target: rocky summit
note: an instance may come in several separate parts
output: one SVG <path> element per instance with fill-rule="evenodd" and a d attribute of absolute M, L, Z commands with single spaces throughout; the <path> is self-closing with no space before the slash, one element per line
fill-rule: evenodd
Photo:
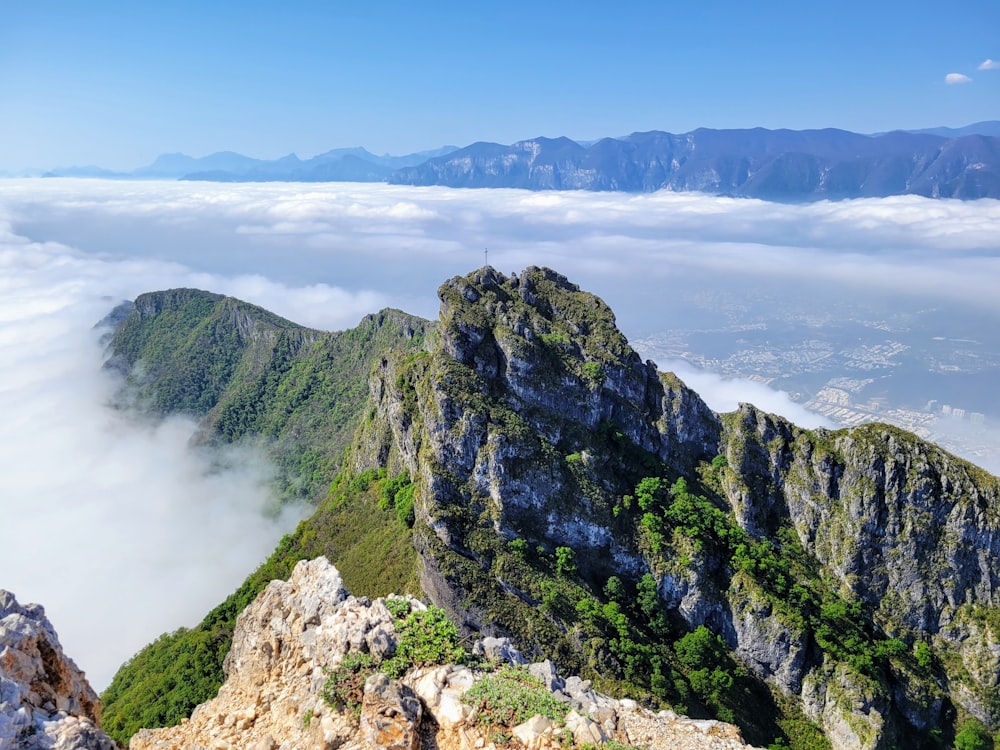
<path fill-rule="evenodd" d="M 299 562 L 288 581 L 273 581 L 238 618 L 232 648 L 226 662 L 226 681 L 216 698 L 198 707 L 188 720 L 174 728 L 142 731 L 131 738 L 131 750 L 204 747 L 216 749 L 295 750 L 302 748 L 470 750 L 495 747 L 515 739 L 525 747 L 544 750 L 614 741 L 630 745 L 678 750 L 735 750 L 745 747 L 736 728 L 719 722 L 684 720 L 669 711 L 654 713 L 629 700 L 619 701 L 597 693 L 580 678 L 562 679 L 548 662 L 527 665 L 510 643 L 493 639 L 476 643 L 473 650 L 482 656 L 473 666 L 417 662 L 393 679 L 378 670 L 407 646 L 404 623 L 393 611 L 428 612 L 418 601 L 399 597 L 373 600 L 351 596 L 343 586 L 340 574 L 325 558 Z M 519 671 L 548 716 L 531 712 L 513 725 L 494 717 L 497 697 L 475 687 L 494 683 L 503 670 Z M 331 681 L 345 673 L 347 663 L 363 661 L 372 665 L 357 678 L 355 701 L 331 699 Z"/>
<path fill-rule="evenodd" d="M 115 743 L 99 730 L 100 708 L 98 697 L 74 662 L 64 654 L 55 631 L 45 614 L 43 607 L 37 604 L 20 605 L 11 592 L 0 590 L 0 748 L 26 750 L 113 750 Z"/>

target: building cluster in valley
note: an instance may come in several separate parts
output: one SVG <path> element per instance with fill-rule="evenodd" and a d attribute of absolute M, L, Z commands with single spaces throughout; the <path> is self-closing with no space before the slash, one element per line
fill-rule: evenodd
<path fill-rule="evenodd" d="M 724 331 L 700 332 L 670 331 L 635 342 L 638 349 L 651 358 L 664 363 L 682 360 L 708 372 L 751 380 L 787 392 L 792 400 L 827 419 L 832 427 L 849 427 L 872 421 L 884 422 L 906 429 L 963 457 L 996 471 L 1000 458 L 994 425 L 996 419 L 970 394 L 968 404 L 949 403 L 945 395 L 928 390 L 919 398 L 910 393 L 909 403 L 904 404 L 892 387 L 880 387 L 880 379 L 891 373 L 895 383 L 903 383 L 920 371 L 938 372 L 950 377 L 991 365 L 995 357 L 978 353 L 974 359 L 961 350 L 943 358 L 940 352 L 931 353 L 890 336 L 878 341 L 839 341 L 814 336 L 807 338 L 784 337 L 759 326 L 738 326 Z M 870 324 L 866 328 L 885 332 L 883 328 Z"/>

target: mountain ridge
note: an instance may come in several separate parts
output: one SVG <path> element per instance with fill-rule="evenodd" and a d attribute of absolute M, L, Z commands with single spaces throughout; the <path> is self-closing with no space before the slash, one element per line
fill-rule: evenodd
<path fill-rule="evenodd" d="M 332 463 L 304 467 L 325 476 L 329 487 L 315 515 L 284 540 L 264 567 L 195 630 L 159 647 L 184 648 L 185 639 L 225 638 L 236 614 L 270 577 L 286 577 L 297 560 L 327 554 L 366 596 L 380 595 L 383 585 L 424 595 L 470 633 L 513 637 L 529 654 L 550 657 L 562 668 L 701 715 L 733 721 L 758 745 L 780 738 L 794 747 L 885 748 L 918 736 L 917 747 L 944 747 L 970 720 L 1000 727 L 1000 663 L 990 655 L 1000 633 L 1000 487 L 996 478 L 902 431 L 876 424 L 838 431 L 806 430 L 749 406 L 717 415 L 676 378 L 641 360 L 621 334 L 607 305 L 551 269 L 532 267 L 508 277 L 488 267 L 442 284 L 440 321 L 417 340 L 397 333 L 368 352 L 367 399 L 353 402 L 358 413 L 340 472 Z M 119 737 L 131 721 L 121 710 L 155 648 L 115 678 L 104 703 Z M 389 539 L 410 557 L 376 587 L 364 574 Z M 183 330 L 204 332 L 220 321 L 217 298 L 199 297 L 207 308 Z M 157 320 L 137 315 L 121 324 L 111 350 Z M 186 360 L 187 335 L 162 348 L 166 360 Z M 268 436 L 267 422 L 257 422 L 241 434 Z M 234 393 L 205 381 L 204 393 Z M 222 436 L 219 420 L 205 427 Z M 157 336 L 169 344 L 171 325 Z"/>
<path fill-rule="evenodd" d="M 725 131 L 700 129 L 681 135 L 652 131 L 616 139 L 604 138 L 588 148 L 543 138 L 522 141 L 505 148 L 497 144 L 476 144 L 393 174 L 389 183 L 461 187 L 648 192 L 657 190 L 688 191 L 782 201 L 833 200 L 906 194 L 967 199 L 1000 196 L 1000 142 L 993 136 L 968 135 L 952 139 L 900 131 L 878 136 L 867 136 L 834 129 L 802 131 L 754 129 Z"/>
<path fill-rule="evenodd" d="M 746 747 L 735 727 L 645 710 L 630 700 L 618 701 L 597 693 L 580 677 L 561 678 L 547 661 L 529 665 L 507 640 L 482 638 L 468 651 L 456 640 L 454 626 L 442 625 L 438 612 L 413 599 L 395 596 L 373 600 L 349 595 L 337 571 L 326 559 L 298 562 L 287 581 L 272 581 L 238 617 L 232 648 L 226 662 L 226 681 L 216 698 L 200 706 L 189 721 L 175 728 L 140 731 L 131 740 L 132 749 L 230 745 L 273 750 L 277 747 L 341 747 L 345 750 L 376 748 L 459 750 L 519 742 L 539 750 L 550 750 L 618 742 L 617 746 L 671 747 L 675 750 L 739 750 Z M 496 688 L 519 692 L 522 705 L 513 706 Z"/>
<path fill-rule="evenodd" d="M 790 202 L 916 194 L 934 198 L 1000 198 L 1000 121 L 988 121 L 954 129 L 899 130 L 869 135 L 832 128 L 808 130 L 750 128 L 724 130 L 701 128 L 682 134 L 651 131 L 581 143 L 565 137 L 528 139 L 508 145 L 480 141 L 461 148 L 450 146 L 403 156 L 375 155 L 360 147 L 334 149 L 304 160 L 293 154 L 274 160 L 255 159 L 231 152 L 221 152 L 197 159 L 180 154 L 163 154 L 151 164 L 124 174 L 95 167 L 73 167 L 48 171 L 44 176 L 88 176 L 125 179 L 156 178 L 226 182 L 290 181 L 297 182 L 351 181 L 448 187 L 649 192 L 658 190 L 689 191 Z"/>

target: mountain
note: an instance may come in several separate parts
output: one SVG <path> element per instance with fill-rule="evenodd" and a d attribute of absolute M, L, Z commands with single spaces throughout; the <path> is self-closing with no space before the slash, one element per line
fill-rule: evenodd
<path fill-rule="evenodd" d="M 280 492 L 283 498 L 315 500 L 318 492 L 325 492 L 358 423 L 367 395 L 367 375 L 375 357 L 387 348 L 402 351 L 420 347 L 429 331 L 428 322 L 391 309 L 369 316 L 351 331 L 326 333 L 298 326 L 248 303 L 197 290 L 182 289 L 139 296 L 116 328 L 110 344 L 113 354 L 106 366 L 125 374 L 147 407 L 161 414 L 180 412 L 202 418 L 206 437 L 229 442 L 266 434 L 271 452 L 283 470 Z"/>
<path fill-rule="evenodd" d="M 957 128 L 941 127 L 905 131 L 910 133 L 938 135 L 948 138 L 957 138 L 969 135 L 979 135 L 995 137 L 1000 137 L 1000 121 L 984 121 Z"/>
<path fill-rule="evenodd" d="M 615 139 L 606 138 L 586 148 L 568 139 L 537 138 L 507 146 L 481 142 L 413 167 L 398 170 L 390 176 L 389 183 L 459 187 L 509 187 L 536 190 L 551 189 L 611 190 L 645 192 L 658 190 L 689 191 L 786 201 L 872 197 L 907 194 L 968 199 L 1000 196 L 1000 139 L 978 135 L 953 138 L 899 131 L 873 137 L 834 129 L 800 131 L 755 129 L 747 130 L 721 130 L 699 129 L 683 135 L 652 131 Z"/>
<path fill-rule="evenodd" d="M 642 701 L 737 724 L 748 741 L 762 746 L 778 740 L 793 748 L 941 748 L 1000 727 L 1000 481 L 903 430 L 875 424 L 842 430 L 806 430 L 749 405 L 718 415 L 677 378 L 640 359 L 620 332 L 608 306 L 550 269 L 531 268 L 509 278 L 486 268 L 442 284 L 437 325 L 387 312 L 341 334 L 319 334 L 232 299 L 186 289 L 141 296 L 110 342 L 112 361 L 156 408 L 203 414 L 205 440 L 257 439 L 274 445 L 291 487 L 304 475 L 318 500 L 317 512 L 282 541 L 266 563 L 196 628 L 165 635 L 123 666 L 103 697 L 106 731 L 121 740 L 140 727 L 177 723 L 220 687 L 237 616 L 272 579 L 287 579 L 300 559 L 334 559 L 348 588 L 362 596 L 412 593 L 441 608 L 469 637 L 510 637 L 525 655 Z M 367 395 L 341 402 L 326 383 L 340 383 L 345 394 L 367 381 Z M 295 464 L 287 446 L 307 446 L 324 460 Z M 337 428 L 326 424 L 341 409 Z"/>
<path fill-rule="evenodd" d="M 128 174 L 114 171 L 95 166 L 82 166 L 74 167 L 58 168 L 43 172 L 41 177 L 97 178 L 104 179 L 120 179 L 129 178 Z"/>
<path fill-rule="evenodd" d="M 201 165 L 186 170 L 179 178 L 186 180 L 219 181 L 226 182 L 282 181 L 322 182 L 327 181 L 384 182 L 395 169 L 421 163 L 430 158 L 444 155 L 455 150 L 453 146 L 401 156 L 375 155 L 360 147 L 328 151 L 304 161 L 291 157 L 275 161 L 260 161 L 228 169 L 203 169 Z"/>
<path fill-rule="evenodd" d="M 173 179 L 224 182 L 257 182 L 280 181 L 318 182 L 329 181 L 384 182 L 394 170 L 422 163 L 428 159 L 448 154 L 457 148 L 452 146 L 398 156 L 373 154 L 361 147 L 334 149 L 304 160 L 293 154 L 272 160 L 258 159 L 227 151 L 196 158 L 180 153 L 162 154 L 151 164 L 129 171 L 114 171 L 92 166 L 55 168 L 44 173 L 43 177 L 73 177 L 119 179 Z"/>
<path fill-rule="evenodd" d="M 49 171 L 45 176 L 174 179 L 223 182 L 292 181 L 304 182 L 345 181 L 452 187 L 649 192 L 658 190 L 689 191 L 790 202 L 913 194 L 936 198 L 1000 198 L 1000 122 L 983 122 L 956 129 L 944 128 L 865 135 L 836 129 L 794 131 L 762 129 L 725 130 L 699 129 L 680 135 L 655 131 L 583 143 L 566 138 L 537 138 L 508 145 L 478 142 L 460 149 L 452 146 L 401 156 L 375 155 L 360 147 L 336 149 L 303 160 L 293 154 L 274 160 L 255 159 L 231 152 L 221 152 L 197 159 L 181 154 L 163 154 L 151 164 L 126 174 L 93 167 L 73 167 Z"/>

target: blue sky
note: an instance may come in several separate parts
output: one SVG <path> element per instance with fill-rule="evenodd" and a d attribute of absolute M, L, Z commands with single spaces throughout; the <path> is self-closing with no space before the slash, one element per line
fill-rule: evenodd
<path fill-rule="evenodd" d="M 335 147 L 363 145 L 375 152 L 402 153 L 486 139 L 505 143 L 541 135 L 587 139 L 653 129 L 683 132 L 699 127 L 842 128 L 865 132 L 969 123 L 1000 118 L 1000 69 L 978 69 L 988 59 L 1000 60 L 1000 2 L 972 0 L 949 5 L 927 2 L 629 2 L 616 5 L 592 2 L 415 3 L 411 2 L 101 2 L 4 0 L 0 9 L 0 170 L 91 164 L 124 170 L 151 162 L 159 153 L 179 151 L 198 156 L 225 149 L 267 159 L 294 152 L 305 158 Z M 948 73 L 969 77 L 965 83 L 946 84 Z"/>

